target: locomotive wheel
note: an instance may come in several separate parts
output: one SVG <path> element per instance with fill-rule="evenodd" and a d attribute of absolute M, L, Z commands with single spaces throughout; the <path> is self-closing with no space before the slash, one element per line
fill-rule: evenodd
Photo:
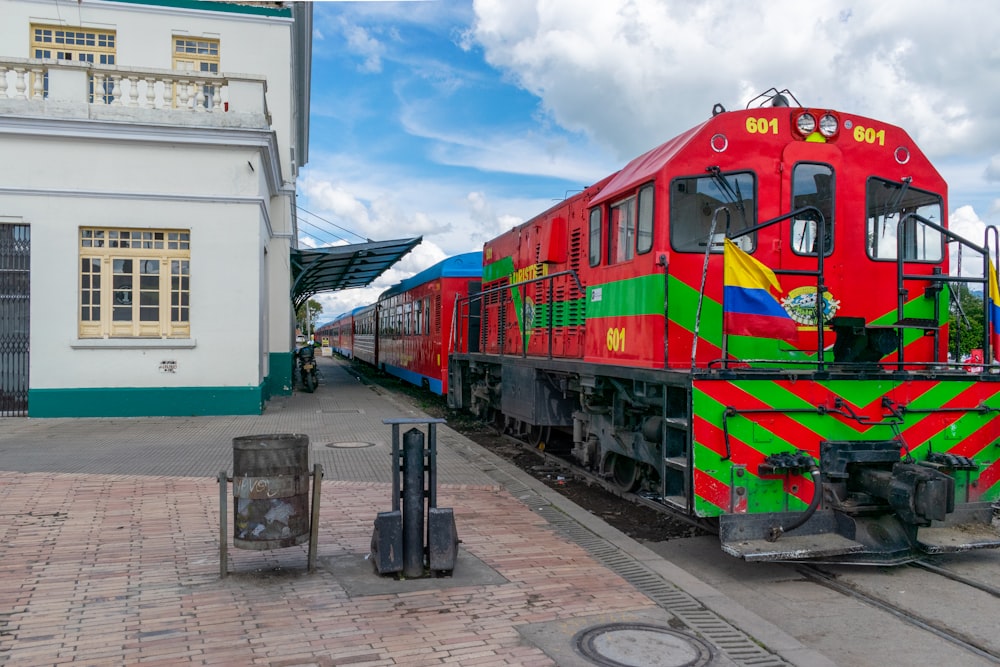
<path fill-rule="evenodd" d="M 550 427 L 546 426 L 531 426 L 528 435 L 528 442 L 537 449 L 544 450 L 547 442 L 549 441 L 551 433 Z"/>
<path fill-rule="evenodd" d="M 492 423 L 497 430 L 501 433 L 505 432 L 506 424 L 506 417 L 500 409 L 496 408 L 491 408 L 492 416 Z"/>
<path fill-rule="evenodd" d="M 605 470 L 610 472 L 612 481 L 622 492 L 631 492 L 637 489 L 639 485 L 640 475 L 640 465 L 638 461 L 622 455 L 611 453 L 605 463 Z"/>

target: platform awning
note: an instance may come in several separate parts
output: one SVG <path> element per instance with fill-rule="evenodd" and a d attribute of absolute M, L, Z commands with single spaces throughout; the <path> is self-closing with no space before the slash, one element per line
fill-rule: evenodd
<path fill-rule="evenodd" d="M 293 286 L 291 295 L 295 309 L 316 293 L 367 286 L 422 241 L 422 237 L 345 245 L 322 248 L 292 249 L 290 253 Z"/>

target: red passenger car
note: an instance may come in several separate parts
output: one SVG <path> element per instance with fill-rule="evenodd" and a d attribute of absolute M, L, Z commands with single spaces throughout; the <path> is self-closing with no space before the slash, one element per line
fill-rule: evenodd
<path fill-rule="evenodd" d="M 378 364 L 378 343 L 376 335 L 377 329 L 377 307 L 375 303 L 357 308 L 352 311 L 352 324 L 353 328 L 352 341 L 352 350 L 354 358 L 374 366 Z"/>
<path fill-rule="evenodd" d="M 387 290 L 380 297 L 378 302 L 379 344 L 377 365 L 384 371 L 418 386 L 425 386 L 438 395 L 447 393 L 448 363 L 448 343 L 452 335 L 454 305 L 458 297 L 466 298 L 480 289 L 482 270 L 482 252 L 474 252 L 448 258 Z"/>
<path fill-rule="evenodd" d="M 339 314 L 333 321 L 317 329 L 316 333 L 320 340 L 327 339 L 332 350 L 349 359 L 353 357 L 353 312 Z"/>

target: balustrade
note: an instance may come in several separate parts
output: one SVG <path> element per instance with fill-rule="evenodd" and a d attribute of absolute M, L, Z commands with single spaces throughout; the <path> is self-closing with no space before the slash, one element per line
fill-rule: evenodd
<path fill-rule="evenodd" d="M 236 113 L 267 114 L 265 95 L 266 85 L 264 78 L 243 75 L 232 77 L 222 74 L 134 68 L 95 65 L 88 63 L 31 59 L 0 59 L 0 100 L 85 102 L 95 107 L 114 107 L 163 111 L 170 110 L 189 111 L 193 113 Z M 51 76 L 55 71 L 60 77 Z"/>

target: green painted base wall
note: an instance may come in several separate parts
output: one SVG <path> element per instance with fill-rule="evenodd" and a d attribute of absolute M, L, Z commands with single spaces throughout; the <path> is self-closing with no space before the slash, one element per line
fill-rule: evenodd
<path fill-rule="evenodd" d="M 254 387 L 129 388 L 30 389 L 28 399 L 28 416 L 35 418 L 80 417 L 195 416 L 222 415 L 254 415 L 262 413 L 265 396 L 265 384 Z"/>
<path fill-rule="evenodd" d="M 115 388 L 29 389 L 28 416 L 35 418 L 84 417 L 198 416 L 221 415 L 257 415 L 263 412 L 265 402 L 275 396 L 288 396 L 294 392 L 293 367 L 294 356 L 291 351 L 269 354 L 270 373 L 259 386 L 251 387 Z"/>
<path fill-rule="evenodd" d="M 265 386 L 267 393 L 266 400 L 273 396 L 287 396 L 293 394 L 294 382 L 293 378 L 294 356 L 292 352 L 279 353 L 273 352 L 269 354 L 269 362 L 270 374 L 265 380 Z"/>

